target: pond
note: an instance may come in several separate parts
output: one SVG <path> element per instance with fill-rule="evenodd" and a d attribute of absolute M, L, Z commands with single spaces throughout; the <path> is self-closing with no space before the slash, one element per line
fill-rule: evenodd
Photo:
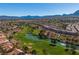
<path fill-rule="evenodd" d="M 26 38 L 34 40 L 38 40 L 40 39 L 36 36 L 31 35 L 33 34 L 26 34 Z"/>
<path fill-rule="evenodd" d="M 41 41 L 48 40 L 48 43 L 50 43 L 50 39 L 40 39 L 38 36 L 30 34 L 26 34 L 26 38 L 37 41 Z"/>

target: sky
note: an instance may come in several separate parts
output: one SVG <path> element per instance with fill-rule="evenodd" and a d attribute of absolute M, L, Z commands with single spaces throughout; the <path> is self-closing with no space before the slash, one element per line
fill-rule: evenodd
<path fill-rule="evenodd" d="M 79 4 L 75 3 L 67 4 L 69 3 L 62 3 L 64 4 L 60 3 L 0 3 L 0 15 L 14 16 L 25 16 L 29 15 L 34 16 L 39 16 L 52 15 L 57 15 L 68 14 L 73 13 L 77 10 L 79 10 Z"/>

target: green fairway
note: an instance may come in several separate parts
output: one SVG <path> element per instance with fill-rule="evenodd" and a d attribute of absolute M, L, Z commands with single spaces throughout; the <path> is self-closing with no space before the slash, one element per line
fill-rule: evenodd
<path fill-rule="evenodd" d="M 22 45 L 21 46 L 25 45 L 24 44 L 25 42 L 27 47 L 29 43 L 32 43 L 32 47 L 34 48 L 31 48 L 36 50 L 38 55 L 42 55 L 46 54 L 51 55 L 67 55 L 71 54 L 69 50 L 69 52 L 65 52 L 64 49 L 64 47 L 59 44 L 56 45 L 58 46 L 53 47 L 55 46 L 50 46 L 49 43 L 50 45 L 50 41 L 47 39 L 40 39 L 36 36 L 34 36 L 38 34 L 39 30 L 35 31 L 36 32 L 32 34 L 36 34 L 34 35 L 31 34 L 32 35 L 28 35 L 28 33 L 31 29 L 29 27 L 23 26 L 23 28 L 21 32 L 17 33 L 16 33 L 14 37 L 18 40 L 22 42 Z M 43 52 L 44 49 L 46 53 Z"/>

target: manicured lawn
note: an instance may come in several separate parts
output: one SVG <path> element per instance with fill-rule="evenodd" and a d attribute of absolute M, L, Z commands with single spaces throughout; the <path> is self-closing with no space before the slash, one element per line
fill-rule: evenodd
<path fill-rule="evenodd" d="M 29 43 L 32 43 L 33 50 L 34 48 L 36 50 L 38 55 L 44 55 L 43 50 L 45 49 L 46 50 L 46 54 L 51 55 L 69 55 L 70 53 L 71 52 L 66 52 L 64 51 L 64 47 L 59 44 L 56 45 L 58 46 L 53 47 L 55 46 L 51 46 L 49 45 L 50 43 L 48 39 L 43 39 L 45 40 L 41 39 L 40 39 L 36 36 L 32 36 L 34 35 L 29 36 L 27 33 L 31 30 L 29 27 L 26 27 L 24 26 L 22 31 L 18 33 L 17 32 L 14 36 L 16 39 L 21 41 L 22 43 L 21 47 L 22 46 L 23 46 L 25 42 L 27 47 Z M 36 35 L 38 34 L 39 30 L 35 31 L 34 30 L 33 34 Z"/>

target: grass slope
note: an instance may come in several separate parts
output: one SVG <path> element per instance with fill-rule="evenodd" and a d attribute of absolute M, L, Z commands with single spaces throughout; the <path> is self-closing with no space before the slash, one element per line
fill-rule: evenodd
<path fill-rule="evenodd" d="M 59 44 L 55 47 L 49 45 L 49 41 L 47 40 L 32 40 L 35 38 L 31 39 L 33 38 L 28 38 L 27 34 L 31 29 L 28 27 L 23 26 L 23 30 L 20 32 L 15 34 L 17 35 L 13 36 L 18 40 L 20 40 L 23 44 L 26 43 L 27 47 L 29 43 L 30 43 L 34 44 L 32 45 L 33 49 L 35 49 L 36 50 L 38 55 L 44 55 L 43 50 L 44 49 L 45 49 L 47 54 L 52 55 L 69 55 L 71 53 L 69 52 L 65 52 L 63 47 Z M 38 34 L 38 30 L 36 31 L 35 32 L 34 34 Z M 37 39 L 36 37 L 35 39 Z M 22 44 L 22 46 L 23 46 L 23 45 Z"/>

